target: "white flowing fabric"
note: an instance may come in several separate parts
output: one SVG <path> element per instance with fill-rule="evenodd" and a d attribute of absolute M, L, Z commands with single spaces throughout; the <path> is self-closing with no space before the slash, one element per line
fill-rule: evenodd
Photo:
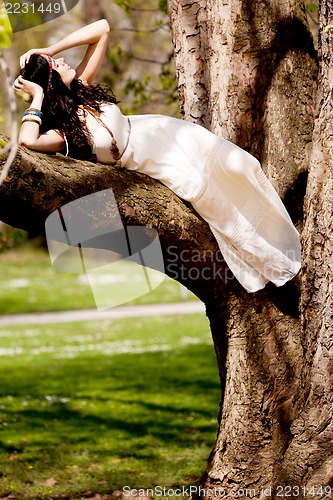
<path fill-rule="evenodd" d="M 223 256 L 233 274 L 248 292 L 254 292 L 263 288 L 269 280 L 280 287 L 296 275 L 301 268 L 300 257 L 301 252 L 299 236 L 281 200 L 254 157 L 229 141 L 219 138 L 201 126 L 183 120 L 161 115 L 142 115 L 126 117 L 121 114 L 117 105 L 111 104 L 102 106 L 101 118 L 113 132 L 119 149 L 123 153 L 121 161 L 124 167 L 146 174 L 162 182 L 180 197 L 192 203 L 195 209 L 208 223 L 216 239 Z M 105 163 L 114 163 L 110 150 L 111 140 L 110 133 L 100 124 L 94 136 L 94 151 L 99 161 Z M 130 133 L 128 127 L 128 118 L 131 124 Z"/>

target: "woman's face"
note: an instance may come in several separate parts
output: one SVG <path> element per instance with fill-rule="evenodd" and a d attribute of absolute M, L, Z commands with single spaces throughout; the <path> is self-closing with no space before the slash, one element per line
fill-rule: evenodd
<path fill-rule="evenodd" d="M 71 83 L 75 77 L 76 73 L 76 71 L 67 64 L 65 62 L 64 58 L 53 59 L 52 57 L 52 65 L 53 69 L 57 71 L 60 75 L 63 82 L 69 88 Z M 48 61 L 48 56 L 44 56 Z"/>

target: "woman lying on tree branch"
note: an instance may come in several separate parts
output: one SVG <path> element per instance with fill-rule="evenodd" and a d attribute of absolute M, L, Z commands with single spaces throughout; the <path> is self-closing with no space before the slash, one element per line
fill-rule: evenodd
<path fill-rule="evenodd" d="M 107 46 L 109 34 L 109 26 L 107 20 L 99 20 L 70 34 L 62 40 L 46 48 L 30 50 L 20 57 L 21 73 L 14 83 L 15 91 L 27 93 L 31 100 L 31 107 L 24 112 L 19 139 L 20 144 L 37 151 L 46 152 L 61 152 L 74 158 L 120 166 L 146 174 L 162 182 L 181 198 L 190 202 L 198 213 L 207 221 L 217 241 L 224 258 L 234 275 L 247 291 L 254 292 L 263 288 L 269 280 L 279 287 L 298 274 L 300 267 L 300 247 L 299 236 L 281 200 L 263 172 L 258 161 L 251 155 L 229 141 L 222 139 L 200 126 L 183 120 L 161 115 L 123 116 L 117 104 L 115 97 L 99 85 L 92 83 L 101 65 Z M 80 45 L 88 45 L 84 58 L 76 69 L 71 68 L 63 58 L 54 59 L 55 54 Z"/>

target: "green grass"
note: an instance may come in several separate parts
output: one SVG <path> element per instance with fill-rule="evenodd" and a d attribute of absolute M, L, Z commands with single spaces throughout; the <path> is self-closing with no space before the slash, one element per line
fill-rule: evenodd
<path fill-rule="evenodd" d="M 110 493 L 127 485 L 133 488 L 150 488 L 158 485 L 170 488 L 186 484 L 193 484 L 202 473 L 215 440 L 219 395 L 219 383 L 216 362 L 207 319 L 202 315 L 148 318 L 25 327 L 3 327 L 0 331 L 0 497 L 12 495 L 15 499 L 81 498 L 85 495 L 96 493 Z"/>
<path fill-rule="evenodd" d="M 0 496 L 22 500 L 83 498 L 97 493 L 108 494 L 127 486 L 132 488 L 177 487 L 194 483 L 202 473 L 215 440 L 220 391 L 216 362 L 207 319 L 202 315 L 131 319 L 64 324 L 1 327 L 0 335 Z M 29 244 L 0 255 L 0 310 L 1 314 L 88 308 L 95 308 L 95 302 L 89 285 L 83 276 L 59 273 L 52 269 L 47 251 Z M 136 304 L 183 301 L 180 285 L 167 278 L 157 289 L 131 302 Z M 196 297 L 189 293 L 190 300 Z"/>
<path fill-rule="evenodd" d="M 21 247 L 0 254 L 0 314 L 7 314 L 64 310 L 88 308 L 96 308 L 95 300 L 86 276 L 82 274 L 73 274 L 57 272 L 52 268 L 48 253 L 45 249 L 36 247 L 31 242 Z M 160 285 L 152 291 L 134 300 L 125 303 L 125 305 L 136 304 L 144 304 L 166 302 L 174 302 L 184 300 L 181 293 L 181 287 L 178 283 L 166 277 Z M 190 300 L 197 299 L 190 291 L 185 299 Z M 107 286 L 117 288 L 117 283 Z M 130 289 L 133 284 L 129 284 Z"/>

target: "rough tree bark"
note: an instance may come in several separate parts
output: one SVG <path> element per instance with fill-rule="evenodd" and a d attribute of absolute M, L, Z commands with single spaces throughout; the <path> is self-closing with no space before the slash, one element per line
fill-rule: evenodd
<path fill-rule="evenodd" d="M 255 294 L 247 294 L 230 276 L 224 264 L 217 256 L 217 247 L 207 225 L 193 209 L 160 184 L 145 176 L 108 167 L 32 153 L 21 148 L 7 180 L 0 190 L 0 219 L 14 226 L 41 231 L 47 215 L 69 201 L 111 186 L 114 190 L 124 223 L 148 225 L 158 230 L 164 253 L 167 274 L 176 277 L 205 302 L 219 364 L 222 390 L 222 399 L 217 440 L 200 485 L 205 488 L 220 488 L 220 494 L 258 498 L 288 496 L 302 498 L 311 486 L 332 485 L 332 367 L 329 363 L 329 351 L 332 347 L 331 334 L 330 266 L 332 249 L 330 232 L 331 196 L 331 127 L 328 118 L 332 106 L 329 100 L 328 49 L 332 35 L 329 30 L 323 41 L 322 90 L 319 101 L 322 108 L 315 130 L 315 145 L 307 197 L 304 245 L 305 263 L 303 281 L 301 318 L 299 314 L 297 288 L 291 283 L 280 289 L 270 286 Z M 312 41 L 307 29 L 300 0 L 236 0 L 208 1 L 169 0 L 183 110 L 186 118 L 197 121 L 246 148 L 261 160 L 266 171 L 280 193 L 299 228 L 302 224 L 302 206 L 313 125 L 312 98 L 317 69 Z M 170 245 L 178 249 L 180 266 L 188 272 L 174 275 L 168 262 Z M 333 24 L 328 0 L 322 0 L 322 24 Z M 182 249 L 196 252 L 192 262 L 182 262 Z M 311 498 L 325 498 L 325 490 L 314 489 Z M 287 486 L 300 488 L 288 491 Z"/>
<path fill-rule="evenodd" d="M 314 145 L 311 158 L 305 207 L 306 219 L 303 235 L 304 263 L 304 282 L 301 306 L 303 331 L 304 367 L 302 374 L 304 408 L 294 425 L 294 439 L 283 461 L 284 470 L 294 467 L 293 456 L 298 455 L 306 465 L 319 464 L 309 475 L 311 484 L 329 484 L 333 487 L 333 328 L 332 320 L 333 316 L 332 274 L 333 252 L 332 230 L 333 212 L 333 128 L 332 124 L 333 108 L 332 98 L 333 80 L 332 66 L 333 62 L 333 3 L 329 0 L 322 0 L 320 4 L 320 25 L 319 40 L 320 56 L 319 89 L 317 99 L 317 113 L 313 138 Z M 311 422 L 313 426 L 304 426 L 304 422 Z"/>
<path fill-rule="evenodd" d="M 328 85 L 329 41 L 325 39 L 322 52 L 324 81 L 322 92 L 326 107 L 314 134 L 315 146 L 308 195 L 306 211 L 307 223 L 305 231 L 304 250 L 307 256 L 304 271 L 302 319 L 298 315 L 297 290 L 290 285 L 270 292 L 287 296 L 295 309 L 273 305 L 266 291 L 249 296 L 233 283 L 223 290 L 215 290 L 215 312 L 210 312 L 211 327 L 218 359 L 223 389 L 220 424 L 216 443 L 200 485 L 207 490 L 219 487 L 224 494 L 249 494 L 257 498 L 287 496 L 303 497 L 309 492 L 323 498 L 330 489 L 320 490 L 320 486 L 333 485 L 332 398 L 332 359 L 330 364 L 328 352 L 332 345 L 331 304 L 328 300 L 331 280 L 329 270 L 332 249 L 330 232 L 332 209 L 329 193 L 332 181 L 330 177 L 332 130 L 327 118 L 332 110 Z M 263 1 L 259 0 L 205 1 L 169 0 L 169 12 L 172 26 L 181 103 L 184 117 L 202 124 L 247 149 L 262 162 L 263 168 L 283 199 L 298 229 L 302 229 L 302 211 L 313 129 L 313 98 L 317 73 L 317 63 L 312 38 L 308 30 L 303 2 L 296 0 Z M 323 2 L 321 8 L 321 22 L 324 26 L 332 22 L 329 2 Z M 323 175 L 318 183 L 318 172 Z M 322 268 L 322 258 L 327 264 Z"/>

